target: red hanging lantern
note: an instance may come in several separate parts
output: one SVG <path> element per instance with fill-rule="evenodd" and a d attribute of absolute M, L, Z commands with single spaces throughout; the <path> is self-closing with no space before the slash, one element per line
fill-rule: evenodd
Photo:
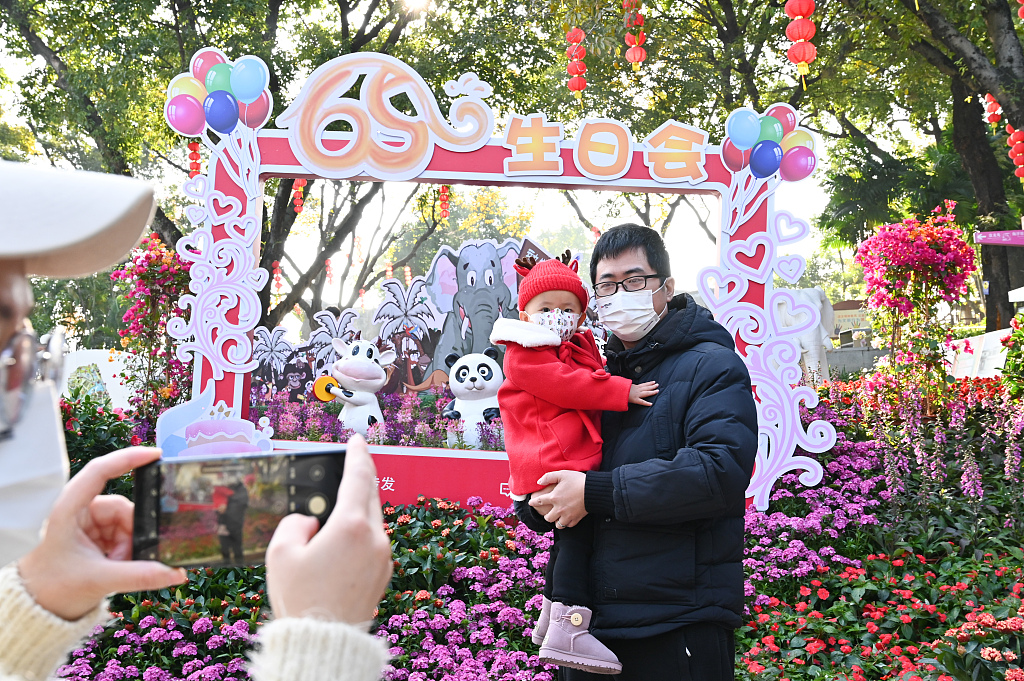
<path fill-rule="evenodd" d="M 785 7 L 785 12 L 792 20 L 786 30 L 787 37 L 794 43 L 787 52 L 787 58 L 798 67 L 798 71 L 805 90 L 806 90 L 806 82 L 805 78 L 809 73 L 809 66 L 816 58 L 816 47 L 810 41 L 816 33 L 816 25 L 808 18 L 815 10 L 814 0 L 787 0 Z"/>
<path fill-rule="evenodd" d="M 293 204 L 296 214 L 300 214 L 302 212 L 304 203 L 303 196 L 303 188 L 306 186 L 307 182 L 304 178 L 298 178 L 293 181 Z"/>
<path fill-rule="evenodd" d="M 272 271 L 274 278 L 274 282 L 275 290 L 279 292 L 283 285 L 282 283 L 281 270 L 279 261 L 272 261 Z"/>
<path fill-rule="evenodd" d="M 333 284 L 333 276 L 332 263 L 329 257 L 325 262 L 325 273 L 328 284 Z"/>
<path fill-rule="evenodd" d="M 999 103 L 991 93 L 985 95 L 986 105 L 986 121 L 994 126 L 998 124 L 1001 119 L 1000 111 L 1001 107 Z"/>
<path fill-rule="evenodd" d="M 635 36 L 628 32 L 625 37 L 626 44 L 630 46 L 625 55 L 627 61 L 631 63 L 634 71 L 639 71 L 641 63 L 645 60 L 647 55 L 646 51 L 642 46 L 646 41 L 646 33 L 641 30 Z"/>
<path fill-rule="evenodd" d="M 201 170 L 201 157 L 199 153 L 200 143 L 193 141 L 194 142 L 189 142 L 187 146 L 190 151 L 188 157 L 190 161 L 189 166 L 189 178 L 191 179 L 200 174 Z"/>
<path fill-rule="evenodd" d="M 359 293 L 359 305 L 361 309 L 365 310 L 365 290 L 360 288 Z"/>
<path fill-rule="evenodd" d="M 406 287 L 407 288 L 411 286 L 412 281 L 411 268 L 407 264 L 404 268 L 404 276 Z"/>
<path fill-rule="evenodd" d="M 1024 131 L 1015 130 L 1012 125 L 1008 124 L 1005 129 L 1008 134 L 1006 142 L 1010 148 L 1007 155 L 1015 166 L 1015 175 L 1024 185 Z M 993 98 L 989 100 L 990 105 L 994 98 L 989 94 L 986 99 Z"/>
<path fill-rule="evenodd" d="M 393 279 L 393 265 L 389 260 L 385 265 L 385 279 Z"/>
<path fill-rule="evenodd" d="M 582 100 L 582 90 L 586 88 L 587 83 L 583 74 L 586 72 L 586 67 L 582 60 L 586 57 L 586 49 L 580 44 L 586 39 L 586 33 L 577 26 L 566 33 L 566 39 L 570 46 L 566 52 L 569 62 L 567 66 L 567 73 L 571 76 L 568 81 L 567 86 L 578 100 Z"/>

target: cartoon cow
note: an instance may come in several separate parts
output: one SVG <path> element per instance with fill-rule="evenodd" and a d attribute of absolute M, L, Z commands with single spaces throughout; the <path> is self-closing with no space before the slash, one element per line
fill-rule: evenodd
<path fill-rule="evenodd" d="M 338 385 L 329 384 L 323 389 L 344 405 L 338 417 L 344 427 L 365 435 L 371 425 L 384 419 L 375 393 L 386 385 L 388 374 L 384 367 L 393 364 L 397 354 L 391 350 L 382 352 L 371 342 L 363 340 L 346 343 L 336 337 L 331 343 L 340 358 L 332 365 L 331 374 Z"/>

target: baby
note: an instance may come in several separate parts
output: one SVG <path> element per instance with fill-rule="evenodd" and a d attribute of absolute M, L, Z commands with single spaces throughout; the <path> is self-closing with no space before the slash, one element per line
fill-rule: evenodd
<path fill-rule="evenodd" d="M 589 471 L 599 468 L 602 455 L 601 410 L 626 411 L 629 403 L 650 406 L 644 398 L 656 395 L 659 388 L 655 382 L 633 385 L 628 379 L 609 375 L 591 332 L 583 328 L 589 297 L 567 250 L 562 258 L 536 262 L 533 258 L 516 260 L 515 270 L 524 277 L 519 286 L 519 320 L 503 318 L 496 321 L 489 340 L 506 346 L 503 369 L 506 377 L 498 393 L 510 466 L 510 485 L 517 512 L 527 506 L 530 495 L 544 488 L 536 482 L 547 472 L 562 470 Z M 542 611 L 532 637 L 540 646 L 540 661 L 601 674 L 618 674 L 622 667 L 615 654 L 590 634 L 589 562 L 593 539 L 592 519 L 588 516 L 571 528 L 556 522 L 555 541 L 551 549 Z"/>

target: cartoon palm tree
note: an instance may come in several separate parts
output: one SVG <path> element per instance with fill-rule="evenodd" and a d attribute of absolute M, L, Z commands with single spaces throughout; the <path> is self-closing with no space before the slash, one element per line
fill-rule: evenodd
<path fill-rule="evenodd" d="M 373 323 L 383 322 L 380 332 L 380 337 L 389 339 L 405 365 L 405 383 L 412 385 L 415 381 L 412 371 L 414 362 L 410 360 L 409 351 L 413 348 L 422 357 L 423 349 L 421 340 L 433 318 L 433 313 L 427 303 L 426 286 L 423 277 L 413 279 L 407 291 L 397 280 L 387 280 L 383 285 L 386 300 L 378 309 Z M 405 339 L 411 340 L 411 347 L 406 346 Z"/>
<path fill-rule="evenodd" d="M 271 385 L 276 386 L 278 378 L 281 374 L 286 364 L 294 354 L 294 347 L 283 338 L 287 330 L 283 327 L 276 327 L 272 332 L 264 327 L 258 327 L 253 331 L 256 340 L 253 346 L 253 360 L 258 362 L 265 379 L 269 379 Z"/>
<path fill-rule="evenodd" d="M 349 327 L 357 315 L 353 310 L 345 310 L 338 319 L 329 311 L 323 310 L 313 315 L 314 319 L 321 325 L 311 334 L 305 346 L 301 350 L 314 353 L 315 357 L 314 375 L 318 376 L 323 370 L 338 359 L 332 345 L 333 339 L 338 338 L 348 343 L 354 339 L 357 332 Z"/>

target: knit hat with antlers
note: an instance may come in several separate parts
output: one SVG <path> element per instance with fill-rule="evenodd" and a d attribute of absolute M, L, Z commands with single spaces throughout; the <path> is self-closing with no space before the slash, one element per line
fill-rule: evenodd
<path fill-rule="evenodd" d="M 542 292 L 555 290 L 566 291 L 573 294 L 579 299 L 585 311 L 589 301 L 589 296 L 578 274 L 578 262 L 572 260 L 570 251 L 566 250 L 560 257 L 537 262 L 533 257 L 516 259 L 514 266 L 515 271 L 524 277 L 518 287 L 518 306 L 521 312 L 532 298 Z"/>

